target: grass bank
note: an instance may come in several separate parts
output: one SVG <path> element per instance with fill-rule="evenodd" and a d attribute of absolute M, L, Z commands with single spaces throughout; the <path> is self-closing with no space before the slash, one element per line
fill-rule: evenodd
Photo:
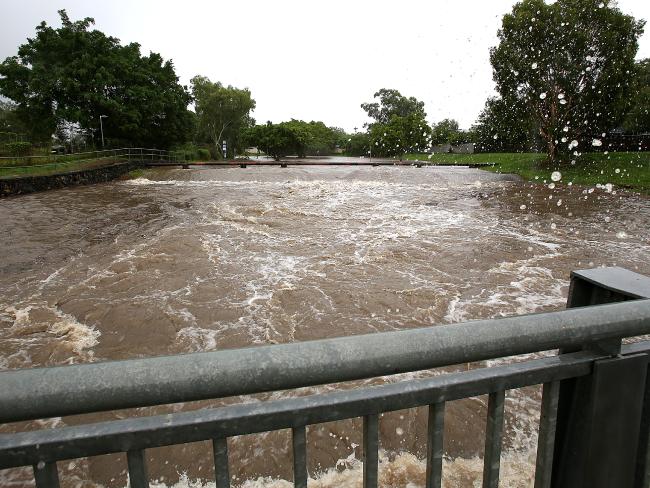
<path fill-rule="evenodd" d="M 497 153 L 475 154 L 408 154 L 405 159 L 427 161 L 434 163 L 463 165 L 477 163 L 493 163 L 494 166 L 484 167 L 487 171 L 516 174 L 529 181 L 550 181 L 550 174 L 555 170 L 562 172 L 562 182 L 590 186 L 611 184 L 615 187 L 622 187 L 650 195 L 650 152 L 618 152 L 609 154 L 599 153 L 586 153 L 575 159 L 550 165 L 546 161 L 545 155 L 537 153 Z"/>
<path fill-rule="evenodd" d="M 7 178 L 27 176 L 44 176 L 53 175 L 96 168 L 111 165 L 115 163 L 125 161 L 122 159 L 105 159 L 86 161 L 68 161 L 38 165 L 4 167 L 0 167 L 0 178 Z"/>

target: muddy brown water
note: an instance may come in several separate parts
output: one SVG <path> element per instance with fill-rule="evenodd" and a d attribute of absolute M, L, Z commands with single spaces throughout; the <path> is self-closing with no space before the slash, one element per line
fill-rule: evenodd
<path fill-rule="evenodd" d="M 136 179 L 10 198 L 0 202 L 0 370 L 191 352 L 281 343 L 419 327 L 563 308 L 570 273 L 572 269 L 617 265 L 650 275 L 650 198 L 630 193 L 557 184 L 526 184 L 515 177 L 462 168 L 366 167 L 233 168 L 155 169 Z M 383 486 L 424 485 L 426 414 L 422 409 L 384 414 L 380 422 L 382 456 L 381 479 Z M 360 486 L 361 432 L 358 418 L 343 422 L 312 426 L 309 430 L 309 472 L 313 486 Z M 446 413 L 445 486 L 473 486 L 480 479 L 486 398 L 474 398 L 450 403 Z M 236 486 L 291 486 L 291 456 L 289 431 L 230 438 L 231 473 Z M 540 390 L 531 388 L 508 393 L 505 448 L 501 486 L 529 486 L 533 473 Z M 209 443 L 148 450 L 151 476 L 164 486 L 206 484 L 213 476 Z M 64 486 L 123 487 L 127 482 L 123 454 L 58 463 Z M 69 425 L 101 419 L 152 413 L 148 410 L 49 420 L 2 427 L 2 431 Z M 397 380 L 384 378 L 226 401 L 254 401 Z M 0 470 L 1 486 L 28 486 L 32 469 Z M 152 409 L 157 413 L 204 407 L 205 402 Z M 425 376 L 439 372 L 419 372 L 398 379 Z"/>

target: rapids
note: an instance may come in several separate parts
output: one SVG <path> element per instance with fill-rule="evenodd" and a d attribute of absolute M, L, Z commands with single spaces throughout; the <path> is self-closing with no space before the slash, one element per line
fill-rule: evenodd
<path fill-rule="evenodd" d="M 419 327 L 563 308 L 571 269 L 616 265 L 650 275 L 650 198 L 631 193 L 566 185 L 528 184 L 513 177 L 464 168 L 351 167 L 247 168 L 147 170 L 141 178 L 67 189 L 0 200 L 0 370 L 223 349 Z M 426 411 L 415 409 L 383 415 L 380 422 L 382 486 L 423 487 L 426 426 Z M 360 420 L 312 426 L 308 431 L 310 487 L 361 486 Z M 445 487 L 462 487 L 480 484 L 486 398 L 475 398 L 450 403 L 446 413 Z M 291 487 L 291 445 L 288 431 L 230 438 L 232 485 L 249 487 Z M 533 475 L 540 394 L 538 387 L 508 392 L 502 486 L 530 486 Z M 150 473 L 161 486 L 208 486 L 212 473 L 210 445 L 198 444 L 150 450 Z M 125 457 L 116 455 L 59 463 L 63 486 L 126 486 Z M 442 373 L 429 371 L 391 377 L 227 400 L 255 401 Z M 0 431 L 58 426 L 123 416 L 122 412 L 3 426 Z M 0 486 L 29 486 L 31 469 L 0 470 Z M 137 415 L 220 404 L 205 402 L 130 412 Z"/>

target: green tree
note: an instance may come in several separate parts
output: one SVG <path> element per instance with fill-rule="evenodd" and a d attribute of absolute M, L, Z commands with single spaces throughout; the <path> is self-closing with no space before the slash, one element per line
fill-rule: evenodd
<path fill-rule="evenodd" d="M 424 102 L 419 101 L 413 97 L 404 97 L 398 90 L 382 88 L 374 94 L 373 98 L 379 98 L 379 102 L 364 103 L 360 106 L 367 113 L 370 118 L 374 119 L 376 123 L 384 124 L 389 123 L 394 116 L 403 117 L 414 115 L 419 116 L 423 119 L 427 118 L 424 109 Z"/>
<path fill-rule="evenodd" d="M 368 125 L 373 155 L 382 156 L 401 156 L 407 152 L 418 152 L 426 150 L 430 147 L 431 130 L 426 121 L 426 114 L 424 110 L 424 103 L 412 97 L 407 98 L 394 89 L 381 89 L 375 93 L 374 98 L 379 98 L 379 102 L 365 103 L 360 105 L 375 122 Z"/>
<path fill-rule="evenodd" d="M 537 150 L 538 146 L 537 142 L 538 138 L 529 114 L 524 104 L 517 100 L 507 101 L 499 97 L 487 99 L 485 107 L 478 118 L 477 124 L 473 127 L 474 135 L 474 140 L 477 150 L 484 152 L 521 152 L 533 150 Z"/>
<path fill-rule="evenodd" d="M 523 0 L 514 6 L 511 14 L 505 15 L 498 33 L 499 45 L 491 50 L 490 55 L 497 90 L 506 103 L 521 104 L 525 107 L 545 144 L 550 161 L 557 159 L 559 149 L 573 149 L 577 140 L 606 131 L 619 121 L 629 92 L 629 75 L 634 69 L 634 58 L 644 23 L 621 13 L 612 0 L 558 0 L 552 4 L 541 0 Z"/>
<path fill-rule="evenodd" d="M 397 156 L 401 159 L 405 153 L 427 152 L 430 148 L 430 128 L 424 119 L 422 119 L 419 114 L 412 114 L 404 117 L 394 115 L 389 122 L 384 124 L 378 123 L 370 125 L 370 138 L 372 146 L 372 154 L 378 156 Z"/>
<path fill-rule="evenodd" d="M 290 121 L 282 122 L 278 125 L 289 130 L 293 135 L 294 142 L 292 147 L 286 155 L 290 154 L 294 154 L 302 158 L 306 157 L 309 146 L 313 138 L 311 126 L 306 122 L 301 120 L 291 119 Z"/>
<path fill-rule="evenodd" d="M 256 146 L 268 155 L 272 156 L 277 161 L 287 155 L 299 153 L 304 142 L 301 138 L 301 134 L 296 131 L 296 125 L 289 122 L 274 124 L 268 121 L 265 125 L 257 125 L 248 129 L 246 138 L 249 144 Z"/>
<path fill-rule="evenodd" d="M 327 155 L 333 153 L 341 136 L 342 129 L 338 129 L 326 126 L 322 121 L 311 121 L 309 124 L 311 135 L 311 139 L 306 150 L 308 155 Z"/>
<path fill-rule="evenodd" d="M 16 106 L 10 102 L 0 100 L 0 143 L 9 141 L 10 142 L 20 141 L 26 137 L 28 132 L 18 115 Z"/>
<path fill-rule="evenodd" d="M 345 153 L 351 156 L 368 156 L 370 152 L 370 134 L 366 132 L 359 132 L 349 136 L 342 147 L 344 147 Z"/>
<path fill-rule="evenodd" d="M 325 155 L 332 154 L 340 137 L 341 129 L 336 129 L 328 127 L 321 121 L 316 121 L 306 122 L 301 120 L 291 119 L 290 121 L 281 123 L 293 130 L 298 142 L 296 153 L 299 157 L 304 157 L 308 155 Z"/>
<path fill-rule="evenodd" d="M 29 130 L 33 140 L 47 140 L 61 123 L 78 124 L 80 130 L 90 131 L 99 140 L 99 115 L 107 115 L 104 130 L 107 137 L 139 144 L 166 147 L 185 140 L 192 123 L 187 108 L 191 95 L 179 84 L 172 63 L 154 53 L 141 57 L 139 44 L 133 43 L 122 47 L 117 38 L 107 36 L 98 30 L 90 30 L 95 21 L 90 17 L 73 23 L 64 10 L 59 10 L 62 26 L 56 30 L 43 22 L 36 28 L 36 36 L 19 47 L 17 55 L 6 59 L 0 66 L 0 93 L 16 103 L 18 115 Z"/>
<path fill-rule="evenodd" d="M 625 117 L 622 124 L 625 131 L 633 134 L 650 133 L 650 59 L 646 58 L 636 63 L 635 78 L 631 99 L 630 108 Z"/>
<path fill-rule="evenodd" d="M 436 145 L 451 144 L 456 144 L 459 139 L 459 123 L 453 119 L 444 119 L 432 127 L 432 144 Z"/>
<path fill-rule="evenodd" d="M 207 77 L 196 76 L 191 80 L 192 86 L 192 94 L 195 100 L 195 104 L 197 123 L 197 134 L 199 139 L 207 141 L 214 145 L 216 151 L 223 159 L 228 156 L 222 152 L 222 141 L 227 141 L 228 146 L 233 152 L 242 149 L 243 143 L 243 134 L 246 129 L 254 124 L 254 120 L 250 117 L 250 112 L 255 108 L 256 102 L 252 99 L 251 92 L 247 89 L 240 89 L 230 86 L 224 86 L 219 82 L 211 82 Z"/>

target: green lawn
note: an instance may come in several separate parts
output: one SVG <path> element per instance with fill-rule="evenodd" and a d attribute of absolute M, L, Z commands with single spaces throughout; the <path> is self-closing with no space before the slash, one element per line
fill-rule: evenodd
<path fill-rule="evenodd" d="M 484 168 L 488 171 L 517 174 L 529 181 L 550 181 L 552 171 L 560 171 L 562 175 L 562 182 L 591 186 L 610 183 L 617 187 L 624 187 L 643 193 L 650 194 L 650 152 L 621 152 L 619 153 L 586 153 L 575 159 L 550 165 L 546 161 L 545 155 L 536 153 L 498 153 L 476 154 L 435 154 L 430 157 L 426 154 L 412 154 L 405 157 L 409 160 L 420 160 L 434 163 L 455 164 L 461 165 L 486 162 L 495 164 Z"/>

